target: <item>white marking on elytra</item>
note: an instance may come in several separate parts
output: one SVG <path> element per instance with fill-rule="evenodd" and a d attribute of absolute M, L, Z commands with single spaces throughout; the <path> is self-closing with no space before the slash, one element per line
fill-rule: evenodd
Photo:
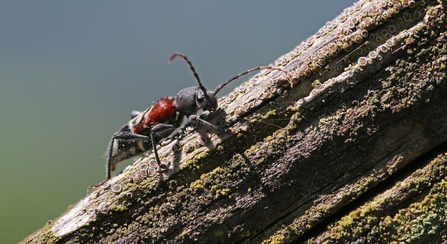
<path fill-rule="evenodd" d="M 144 146 L 143 143 L 143 141 L 138 141 L 137 144 L 139 148 L 143 151 L 147 151 Z"/>

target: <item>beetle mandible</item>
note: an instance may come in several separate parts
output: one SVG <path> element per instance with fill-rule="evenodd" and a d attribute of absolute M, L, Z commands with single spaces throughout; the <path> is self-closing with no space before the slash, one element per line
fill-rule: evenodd
<path fill-rule="evenodd" d="M 89 186 L 89 189 L 99 187 L 111 179 L 111 171 L 115 170 L 117 164 L 122 161 L 129 158 L 143 153 L 153 148 L 157 164 L 157 175 L 159 183 L 161 182 L 160 171 L 161 164 L 156 147 L 156 143 L 172 134 L 182 123 L 184 117 L 186 116 L 192 121 L 198 121 L 211 127 L 217 130 L 217 127 L 195 115 L 201 110 L 213 113 L 217 110 L 218 106 L 217 101 L 217 93 L 226 85 L 244 75 L 254 71 L 264 69 L 279 70 L 286 73 L 288 72 L 280 68 L 265 66 L 257 67 L 243 72 L 235 76 L 226 82 L 221 84 L 213 91 L 208 89 L 203 86 L 190 60 L 184 55 L 180 53 L 174 53 L 169 60 L 169 64 L 176 57 L 182 57 L 189 65 L 191 70 L 197 81 L 199 86 L 188 87 L 179 91 L 175 97 L 170 96 L 166 96 L 157 101 L 154 105 L 142 112 L 133 111 L 131 120 L 112 136 L 106 154 L 107 161 L 106 166 L 106 179 L 96 185 Z"/>

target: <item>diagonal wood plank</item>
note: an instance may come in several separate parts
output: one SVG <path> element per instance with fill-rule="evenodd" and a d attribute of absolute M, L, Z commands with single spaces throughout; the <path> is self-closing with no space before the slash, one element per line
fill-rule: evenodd
<path fill-rule="evenodd" d="M 195 129 L 187 125 L 181 132 L 160 146 L 159 155 L 168 161 L 168 169 L 163 173 L 164 183 L 158 188 L 155 177 L 141 177 L 141 165 L 150 165 L 154 155 L 146 155 L 120 175 L 112 179 L 109 188 L 94 192 L 25 241 L 31 243 L 190 243 L 282 243 L 299 242 L 322 243 L 413 241 L 441 240 L 446 238 L 446 156 L 435 156 L 446 151 L 447 128 L 446 63 L 447 58 L 446 19 L 442 1 L 375 0 L 357 2 L 290 52 L 277 59 L 273 65 L 288 70 L 289 75 L 266 69 L 218 101 L 221 111 L 209 118 L 211 123 L 230 126 L 234 133 L 223 132 L 217 133 L 203 126 Z M 436 220 L 436 225 L 420 224 L 429 219 Z M 420 232 L 405 232 L 407 227 Z"/>

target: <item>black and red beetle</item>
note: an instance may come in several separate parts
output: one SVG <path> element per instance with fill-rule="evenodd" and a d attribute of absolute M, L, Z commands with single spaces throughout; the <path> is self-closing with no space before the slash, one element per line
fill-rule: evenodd
<path fill-rule="evenodd" d="M 89 189 L 99 187 L 111 179 L 111 173 L 119 162 L 134 156 L 139 155 L 153 148 L 158 167 L 158 178 L 160 183 L 160 167 L 161 163 L 155 146 L 157 142 L 167 137 L 180 127 L 185 116 L 189 117 L 190 121 L 199 121 L 216 129 L 212 124 L 199 118 L 195 114 L 201 110 L 212 113 L 216 111 L 218 107 L 216 94 L 226 85 L 244 75 L 256 70 L 265 69 L 278 70 L 288 73 L 280 68 L 266 66 L 253 68 L 235 76 L 228 81 L 219 85 L 213 92 L 203 86 L 191 62 L 182 53 L 175 53 L 169 60 L 170 63 L 175 57 L 182 57 L 189 65 L 199 85 L 197 86 L 185 88 L 179 91 L 175 97 L 169 96 L 164 97 L 157 101 L 153 106 L 142 112 L 132 111 L 132 119 L 117 132 L 112 137 L 106 153 L 107 160 L 106 169 L 106 179 L 98 184 L 90 186 Z"/>

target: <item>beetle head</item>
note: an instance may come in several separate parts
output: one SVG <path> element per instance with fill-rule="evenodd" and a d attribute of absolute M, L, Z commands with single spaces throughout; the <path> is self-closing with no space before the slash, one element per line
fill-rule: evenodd
<path fill-rule="evenodd" d="M 196 102 L 198 109 L 200 109 L 204 111 L 209 111 L 210 113 L 214 113 L 217 108 L 218 104 L 217 103 L 217 98 L 213 91 L 207 89 L 203 87 L 199 87 L 196 91 Z"/>
<path fill-rule="evenodd" d="M 199 110 L 208 111 L 212 113 L 217 109 L 217 99 L 213 92 L 213 91 L 207 89 L 203 87 L 189 87 L 185 88 L 178 92 L 176 99 L 175 98 L 176 107 L 180 112 L 188 116 L 192 114 L 196 114 Z"/>

